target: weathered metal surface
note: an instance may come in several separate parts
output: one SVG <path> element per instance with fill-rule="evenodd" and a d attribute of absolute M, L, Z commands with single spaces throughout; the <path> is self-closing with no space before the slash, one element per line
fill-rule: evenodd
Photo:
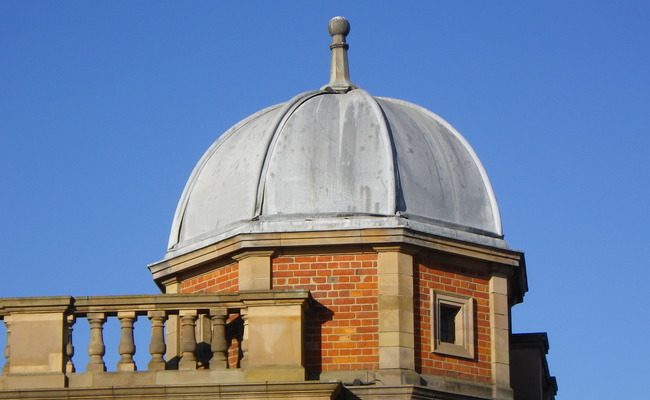
<path fill-rule="evenodd" d="M 449 124 L 437 115 L 414 104 L 394 99 L 380 98 L 378 101 L 389 123 L 395 148 L 396 164 L 398 168 L 399 186 L 397 190 L 399 199 L 398 210 L 407 215 L 429 218 L 471 228 L 498 236 L 502 235 L 501 223 L 497 203 L 487 175 L 474 151 L 464 138 Z"/>
<path fill-rule="evenodd" d="M 407 226 L 413 229 L 483 244 L 503 246 L 499 212 L 489 180 L 477 157 L 465 139 L 440 117 L 418 106 L 395 99 L 373 97 L 363 90 L 355 89 L 344 94 L 321 91 L 304 93 L 286 103 L 262 110 L 233 127 L 211 146 L 192 173 L 178 206 L 170 237 L 168 257 L 244 232 L 277 232 Z"/>
<path fill-rule="evenodd" d="M 267 158 L 267 169 L 263 180 L 264 184 L 261 216 L 298 214 L 315 215 L 326 213 L 394 215 L 395 211 L 395 178 L 390 140 L 381 111 L 372 97 L 364 91 L 356 90 L 346 94 L 326 94 L 308 99 L 287 119 L 281 130 L 277 131 L 274 142 Z"/>

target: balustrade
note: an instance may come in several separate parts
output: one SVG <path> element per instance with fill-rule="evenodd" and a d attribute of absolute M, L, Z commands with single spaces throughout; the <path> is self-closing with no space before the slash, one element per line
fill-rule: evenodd
<path fill-rule="evenodd" d="M 245 311 L 241 313 L 241 317 L 243 322 L 243 336 L 242 341 L 240 345 L 242 357 L 240 361 L 240 366 L 244 367 L 248 366 L 249 359 L 248 354 L 249 343 L 248 336 L 249 331 L 248 326 L 248 313 Z"/>
<path fill-rule="evenodd" d="M 166 345 L 164 339 L 164 324 L 167 318 L 165 311 L 149 311 L 147 315 L 152 324 L 151 331 L 151 339 L 149 349 L 151 356 L 148 366 L 148 370 L 164 370 L 166 367 L 166 363 L 163 357 L 166 352 Z"/>
<path fill-rule="evenodd" d="M 133 335 L 133 325 L 136 319 L 136 312 L 118 312 L 118 318 L 121 324 L 121 331 L 120 344 L 118 350 L 121 357 L 116 368 L 120 371 L 136 371 L 135 362 L 132 360 L 136 350 Z"/>
<path fill-rule="evenodd" d="M 90 313 L 88 316 L 88 320 L 90 324 L 90 343 L 88 347 L 88 354 L 90 358 L 89 362 L 85 371 L 92 372 L 106 371 L 106 367 L 102 357 L 105 355 L 105 347 L 103 339 L 103 326 L 106 320 L 104 313 Z"/>
<path fill-rule="evenodd" d="M 141 296 L 123 296 L 20 298 L 0 299 L 0 317 L 6 326 L 6 345 L 3 350 L 5 361 L 0 378 L 0 390 L 3 384 L 2 380 L 27 374 L 52 374 L 57 372 L 68 377 L 79 375 L 73 362 L 75 354 L 73 336 L 80 334 L 77 320 L 86 318 L 89 324 L 88 362 L 85 373 L 108 373 L 104 357 L 106 352 L 105 335 L 118 336 L 116 332 L 104 333 L 107 320 L 115 317 L 119 322 L 119 360 L 114 368 L 119 372 L 134 372 L 138 369 L 134 360 L 135 351 L 134 330 L 138 316 L 147 317 L 151 323 L 149 350 L 150 358 L 145 370 L 154 372 L 169 369 L 171 365 L 177 365 L 179 370 L 197 371 L 197 364 L 202 369 L 226 372 L 235 368 L 237 363 L 229 363 L 229 351 L 231 344 L 227 337 L 229 316 L 240 314 L 244 327 L 239 364 L 241 368 L 263 368 L 275 363 L 278 354 L 294 354 L 296 349 L 302 352 L 302 313 L 309 305 L 309 293 L 305 291 L 261 291 L 210 295 L 202 294 L 172 294 Z M 250 308 L 258 308 L 258 314 L 268 318 L 276 318 L 266 331 L 282 326 L 289 332 L 299 331 L 300 341 L 293 340 L 250 347 L 250 341 L 264 342 L 265 326 L 252 326 L 265 324 L 264 319 L 249 319 Z M 287 365 L 302 372 L 302 353 L 297 357 L 288 357 Z M 48 387 L 69 384 L 67 379 L 48 382 Z M 202 353 L 200 363 L 197 354 L 199 346 L 207 356 Z M 168 349 L 179 349 L 178 354 L 170 354 Z M 178 344 L 169 347 L 170 340 Z M 168 363 L 173 357 L 178 363 Z M 178 326 L 167 326 L 176 322 Z"/>
<path fill-rule="evenodd" d="M 181 316 L 181 324 L 182 328 L 181 333 L 181 359 L 179 365 L 179 369 L 196 369 L 196 361 L 197 361 L 195 353 L 197 348 L 196 337 L 195 333 L 196 327 L 197 314 L 196 311 L 188 310 L 182 310 L 180 314 Z"/>
<path fill-rule="evenodd" d="M 7 374 L 9 373 L 10 365 L 10 341 L 11 327 L 10 322 L 8 317 L 5 317 L 4 324 L 5 322 L 6 330 L 6 344 L 4 350 L 5 364 L 3 367 L 2 372 L 3 374 Z"/>
<path fill-rule="evenodd" d="M 66 346 L 65 349 L 66 358 L 65 373 L 75 373 L 75 367 L 72 359 L 74 355 L 73 336 L 73 328 L 75 320 L 74 315 L 66 315 L 66 327 L 65 338 L 64 338 Z"/>
<path fill-rule="evenodd" d="M 228 346 L 226 338 L 226 319 L 228 315 L 227 310 L 223 309 L 210 310 L 212 325 L 212 334 L 211 347 L 213 355 L 209 365 L 211 369 L 226 369 L 228 366 L 228 359 L 227 355 L 228 351 Z"/>

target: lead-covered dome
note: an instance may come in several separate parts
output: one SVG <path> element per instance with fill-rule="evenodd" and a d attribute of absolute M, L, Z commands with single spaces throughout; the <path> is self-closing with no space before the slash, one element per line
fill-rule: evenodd
<path fill-rule="evenodd" d="M 168 258 L 196 249 L 241 233 L 253 233 L 405 227 L 419 231 L 504 248 L 499 212 L 489 180 L 479 160 L 465 139 L 443 119 L 422 107 L 399 100 L 372 96 L 349 82 L 345 37 L 349 30 L 347 21 L 330 22 L 330 33 L 333 37 L 331 80 L 322 90 L 300 94 L 289 101 L 260 111 L 233 126 L 210 147 L 194 169 L 178 204 L 170 236 Z"/>

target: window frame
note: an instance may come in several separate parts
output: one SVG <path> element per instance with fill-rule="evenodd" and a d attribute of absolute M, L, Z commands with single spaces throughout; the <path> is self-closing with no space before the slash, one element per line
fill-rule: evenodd
<path fill-rule="evenodd" d="M 455 294 L 432 289 L 431 293 L 433 318 L 432 319 L 432 344 L 433 352 L 439 354 L 471 359 L 475 359 L 474 338 L 475 340 L 474 317 L 474 301 L 472 297 Z M 454 343 L 441 341 L 441 318 L 442 314 L 441 310 L 442 306 L 459 308 L 454 321 L 455 329 L 455 339 Z"/>

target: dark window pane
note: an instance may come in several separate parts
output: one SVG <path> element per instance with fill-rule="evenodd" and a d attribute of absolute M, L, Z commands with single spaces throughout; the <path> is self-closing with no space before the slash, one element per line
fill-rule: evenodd
<path fill-rule="evenodd" d="M 440 327 L 440 342 L 455 343 L 456 339 L 456 327 L 455 320 L 460 308 L 448 305 L 442 304 L 440 306 L 440 321 L 439 319 Z"/>

